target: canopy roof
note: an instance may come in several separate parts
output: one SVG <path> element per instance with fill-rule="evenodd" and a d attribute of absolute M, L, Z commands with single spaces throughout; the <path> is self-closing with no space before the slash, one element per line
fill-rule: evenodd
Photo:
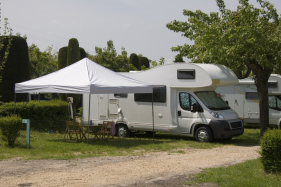
<path fill-rule="evenodd" d="M 31 80 L 20 83 L 15 83 L 15 93 L 32 93 L 36 92 L 43 93 L 63 93 L 86 94 L 111 93 L 152 93 L 153 89 L 153 86 L 149 84 L 130 78 L 110 70 L 86 58 L 85 58 L 73 64 L 62 69 L 44 76 Z"/>

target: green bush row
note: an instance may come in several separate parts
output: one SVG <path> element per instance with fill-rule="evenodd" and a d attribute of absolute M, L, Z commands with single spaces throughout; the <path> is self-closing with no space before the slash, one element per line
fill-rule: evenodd
<path fill-rule="evenodd" d="M 20 130 L 22 126 L 22 120 L 19 116 L 13 115 L 11 116 L 5 117 L 1 117 L 0 120 L 1 137 L 4 141 L 6 141 L 8 146 L 10 147 L 14 147 L 15 142 L 16 138 L 20 136 Z"/>
<path fill-rule="evenodd" d="M 274 130 L 269 130 L 265 133 L 264 134 L 261 140 L 261 150 L 260 152 L 261 156 L 261 160 L 265 171 L 274 173 L 279 172 L 281 172 L 281 130 L 279 129 L 272 129 Z"/>
<path fill-rule="evenodd" d="M 43 131 L 51 130 L 60 132 L 64 132 L 65 130 L 65 121 L 68 117 L 68 103 L 64 101 L 58 100 L 54 100 L 50 101 L 46 101 L 42 102 L 37 101 L 23 102 L 16 103 L 16 115 L 18 115 L 22 117 L 20 118 L 26 119 L 30 119 L 30 127 L 32 130 Z M 11 103 L 6 103 L 0 106 L 0 116 L 9 116 L 13 114 L 14 112 L 14 102 L 9 102 Z"/>

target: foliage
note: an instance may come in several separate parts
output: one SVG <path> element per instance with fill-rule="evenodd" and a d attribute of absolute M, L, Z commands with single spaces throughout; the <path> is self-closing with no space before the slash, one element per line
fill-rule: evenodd
<path fill-rule="evenodd" d="M 152 61 L 151 64 L 151 68 L 153 68 L 164 64 L 165 58 L 163 57 L 161 57 L 159 61 L 160 62 L 154 61 Z"/>
<path fill-rule="evenodd" d="M 261 160 L 263 165 L 266 172 L 273 172 L 271 173 L 279 172 L 280 174 L 281 170 L 281 133 L 280 129 L 272 129 L 274 130 L 269 130 L 266 132 L 264 134 L 261 140 L 261 152 L 260 150 Z"/>
<path fill-rule="evenodd" d="M 182 56 L 179 54 L 178 53 L 175 57 L 174 63 L 175 62 L 184 62 Z"/>
<path fill-rule="evenodd" d="M 69 41 L 68 45 L 67 60 L 67 65 L 70 65 L 80 60 L 81 58 L 79 44 L 77 39 L 75 38 L 71 38 Z"/>
<path fill-rule="evenodd" d="M 172 47 L 172 51 L 178 51 L 181 55 L 191 59 L 195 63 L 202 63 L 223 64 L 230 68 L 235 72 L 245 71 L 249 68 L 253 73 L 258 92 L 261 117 L 261 135 L 265 132 L 268 126 L 268 91 L 267 84 L 269 77 L 273 70 L 280 68 L 281 64 L 280 51 L 281 47 L 280 36 L 281 32 L 279 18 L 276 10 L 269 2 L 262 0 L 257 0 L 260 4 L 262 8 L 256 8 L 246 0 L 240 0 L 236 11 L 232 11 L 225 8 L 224 0 L 216 0 L 220 13 L 212 11 L 209 15 L 199 10 L 195 11 L 184 10 L 183 14 L 189 17 L 187 22 L 183 22 L 175 20 L 167 24 L 168 28 L 176 32 L 182 32 L 182 36 L 194 41 L 194 45 L 185 44 L 182 46 Z"/>
<path fill-rule="evenodd" d="M 122 54 L 118 55 L 113 44 L 113 41 L 111 40 L 110 39 L 107 43 L 107 47 L 105 48 L 95 47 L 95 49 L 96 55 L 90 55 L 88 52 L 87 57 L 87 58 L 103 66 L 116 72 L 124 72 L 128 71 L 129 67 L 129 61 L 127 56 L 127 52 L 123 46 L 121 49 L 121 53 Z"/>
<path fill-rule="evenodd" d="M 85 58 L 86 57 L 86 53 L 84 49 L 80 47 L 79 50 L 80 48 L 80 55 L 81 59 Z"/>
<path fill-rule="evenodd" d="M 263 171 L 262 166 L 260 159 L 256 159 L 254 160 L 250 160 L 245 162 L 230 166 L 226 167 L 213 168 L 207 169 L 191 178 L 191 180 L 183 183 L 186 185 L 193 186 L 207 186 L 209 183 L 211 187 L 212 186 L 221 186 L 234 187 L 241 186 L 245 187 L 264 186 L 280 186 L 281 176 L 278 174 L 268 174 Z M 211 185 L 215 183 L 217 185 Z M 205 183 L 201 185 L 201 183 Z"/>
<path fill-rule="evenodd" d="M 133 53 L 131 54 L 129 60 L 130 58 L 130 64 L 131 64 L 138 70 L 140 70 L 139 59 L 137 55 L 138 54 Z"/>
<path fill-rule="evenodd" d="M 52 129 L 53 131 L 64 132 L 65 130 L 65 121 L 68 117 L 68 103 L 60 100 L 53 100 L 51 101 L 46 101 L 42 102 L 36 101 L 22 102 L 16 103 L 16 114 L 20 116 L 25 119 L 30 119 L 31 129 L 39 131 L 45 131 Z M 14 113 L 14 102 L 9 102 L 11 103 L 6 103 L 0 106 L 0 116 L 8 116 Z"/>
<path fill-rule="evenodd" d="M 53 46 L 49 46 L 45 51 L 41 52 L 39 48 L 34 44 L 32 44 L 32 45 L 28 47 L 29 57 L 30 68 L 31 76 L 32 79 L 46 75 L 55 71 L 58 69 L 58 52 L 53 52 Z"/>
<path fill-rule="evenodd" d="M 14 97 L 15 83 L 26 81 L 30 79 L 30 69 L 28 52 L 28 48 L 26 40 L 24 38 L 17 36 L 12 36 L 11 35 L 12 39 L 11 45 L 9 50 L 9 54 L 6 61 L 5 65 L 1 71 L 0 74 L 2 77 L 2 81 L 0 85 L 0 95 L 3 95 L 2 96 L 1 100 L 5 102 L 14 101 Z M 0 39 L 3 42 L 3 46 L 0 51 L 0 56 L 3 56 L 10 41 L 9 38 L 8 38 L 1 36 Z M 17 97 L 17 101 L 26 101 L 28 98 L 27 94 L 18 94 Z"/>
<path fill-rule="evenodd" d="M 59 49 L 58 58 L 58 69 L 61 69 L 67 66 L 67 55 L 68 47 L 66 46 L 67 47 L 63 47 Z"/>
<path fill-rule="evenodd" d="M 22 122 L 21 118 L 15 115 L 11 115 L 13 116 L 3 117 L 1 117 L 0 120 L 0 126 L 2 137 L 3 140 L 6 141 L 8 146 L 10 147 L 14 147 L 15 141 L 18 136 L 19 138 L 21 127 L 22 129 Z"/>
<path fill-rule="evenodd" d="M 139 58 L 139 66 L 142 68 L 140 69 L 145 68 L 150 68 L 149 61 L 147 57 L 142 57 L 144 56 L 140 57 Z"/>

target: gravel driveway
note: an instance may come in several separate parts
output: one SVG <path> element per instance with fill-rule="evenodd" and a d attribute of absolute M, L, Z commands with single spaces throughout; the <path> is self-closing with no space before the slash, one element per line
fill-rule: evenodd
<path fill-rule="evenodd" d="M 151 153 L 141 156 L 105 157 L 92 158 L 72 160 L 27 160 L 13 159 L 0 161 L 0 186 L 6 187 L 11 186 L 66 186 L 70 187 L 109 186 L 115 187 L 128 186 L 185 186 L 178 183 L 187 179 L 188 175 L 198 173 L 205 168 L 217 167 L 230 165 L 257 158 L 259 157 L 258 150 L 259 146 L 225 146 L 220 148 L 206 149 L 188 149 L 180 151 L 186 153 L 173 153 L 169 154 L 165 152 Z"/>

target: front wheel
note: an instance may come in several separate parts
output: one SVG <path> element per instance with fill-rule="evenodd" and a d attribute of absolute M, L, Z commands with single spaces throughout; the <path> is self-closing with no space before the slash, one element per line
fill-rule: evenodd
<path fill-rule="evenodd" d="M 123 138 L 126 137 L 129 137 L 130 132 L 127 126 L 128 125 L 121 124 L 117 124 L 116 127 L 116 134 L 115 132 L 116 136 Z"/>
<path fill-rule="evenodd" d="M 200 127 L 196 130 L 195 137 L 198 142 L 211 142 L 213 139 L 213 134 L 209 127 Z"/>

